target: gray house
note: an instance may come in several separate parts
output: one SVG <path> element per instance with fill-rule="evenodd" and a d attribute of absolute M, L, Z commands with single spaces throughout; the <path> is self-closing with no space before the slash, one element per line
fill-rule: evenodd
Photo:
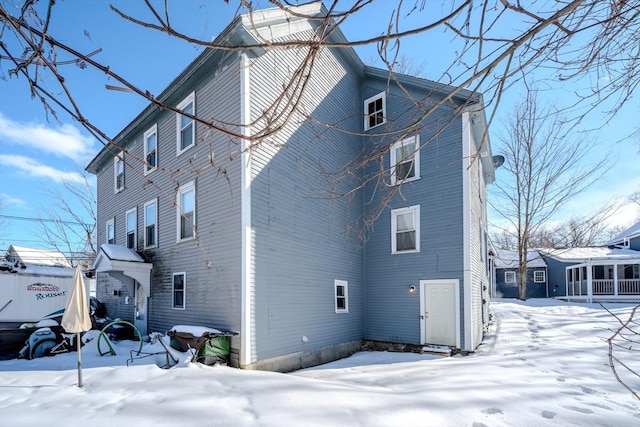
<path fill-rule="evenodd" d="M 496 249 L 492 256 L 494 264 L 494 280 L 492 281 L 491 296 L 498 298 L 519 298 L 519 285 L 518 252 L 516 251 L 501 249 Z M 527 253 L 527 279 L 526 298 L 545 298 L 551 296 L 548 288 L 547 273 L 547 264 L 540 254 L 535 250 L 529 250 Z"/>
<path fill-rule="evenodd" d="M 291 8 L 295 15 L 275 8 L 236 18 L 213 43 L 249 46 L 243 50 L 206 49 L 157 98 L 176 109 L 172 112 L 149 105 L 126 127 L 86 167 L 97 176 L 99 241 L 103 246 L 95 264 L 98 278 L 98 298 L 105 303 L 110 316 L 134 321 L 143 332 L 165 331 L 178 324 L 202 325 L 240 333 L 232 341 L 232 363 L 244 368 L 285 371 L 337 359 L 358 350 L 363 340 L 416 344 L 434 344 L 472 351 L 480 344 L 488 318 L 488 262 L 486 248 L 486 185 L 494 181 L 494 169 L 481 96 L 430 81 L 364 66 L 351 47 L 314 47 L 259 48 L 261 41 L 317 40 L 319 33 L 338 44 L 346 41 L 339 28 L 318 18 L 327 13 L 320 2 Z M 213 118 L 210 127 L 194 118 Z M 305 60 L 311 48 L 316 52 L 312 61 Z"/>
<path fill-rule="evenodd" d="M 605 243 L 607 246 L 625 249 L 629 249 L 633 250 L 640 251 L 640 221 L 620 233 L 609 241 Z"/>

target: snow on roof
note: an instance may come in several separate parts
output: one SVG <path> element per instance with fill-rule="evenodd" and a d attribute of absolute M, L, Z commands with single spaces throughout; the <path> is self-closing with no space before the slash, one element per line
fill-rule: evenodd
<path fill-rule="evenodd" d="M 602 247 L 587 247 L 583 248 L 549 249 L 538 249 L 542 254 L 552 257 L 560 261 L 567 262 L 582 262 L 587 260 L 602 259 L 604 260 L 609 259 L 613 260 L 640 259 L 640 251 L 634 251 L 636 250 Z"/>
<path fill-rule="evenodd" d="M 494 259 L 495 267 L 505 269 L 518 267 L 518 252 L 516 251 L 501 249 L 496 249 L 496 255 Z M 536 250 L 529 250 L 527 253 L 527 268 L 540 268 L 547 267 L 547 264 Z"/>
<path fill-rule="evenodd" d="M 14 266 L 10 269 L 2 269 L 1 271 L 10 274 L 20 274 L 36 276 L 61 277 L 73 277 L 75 269 L 68 267 L 60 267 L 25 264 L 21 264 L 17 266 Z"/>
<path fill-rule="evenodd" d="M 627 229 L 623 231 L 613 238 L 604 244 L 608 245 L 623 244 L 624 239 L 634 237 L 640 236 L 640 221 Z"/>
<path fill-rule="evenodd" d="M 104 244 L 100 246 L 102 250 L 109 259 L 114 260 L 121 261 L 138 262 L 145 263 L 144 259 L 137 253 L 131 249 L 120 245 L 112 244 Z"/>
<path fill-rule="evenodd" d="M 53 267 L 57 266 L 64 267 L 73 267 L 67 259 L 61 252 L 50 250 L 26 247 L 14 245 L 10 245 L 6 255 L 7 260 L 14 262 L 19 261 L 28 264 Z"/>

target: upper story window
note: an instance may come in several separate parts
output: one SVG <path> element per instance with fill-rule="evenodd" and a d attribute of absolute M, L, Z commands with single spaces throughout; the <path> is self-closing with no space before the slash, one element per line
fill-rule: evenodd
<path fill-rule="evenodd" d="M 144 147 L 145 163 L 144 168 L 145 174 L 149 173 L 157 169 L 158 165 L 158 156 L 157 147 L 158 149 L 157 125 L 154 125 L 151 129 L 147 130 L 144 135 Z"/>
<path fill-rule="evenodd" d="M 186 279 L 186 275 L 185 271 L 180 273 L 173 273 L 173 284 L 172 295 L 173 293 L 172 302 L 172 307 L 176 309 L 185 309 L 185 295 Z"/>
<path fill-rule="evenodd" d="M 348 282 L 341 280 L 334 280 L 335 302 L 335 313 L 348 313 Z"/>
<path fill-rule="evenodd" d="M 121 152 L 114 157 L 114 192 L 117 193 L 124 189 L 124 154 L 125 153 Z"/>
<path fill-rule="evenodd" d="M 407 253 L 420 251 L 420 206 L 416 205 L 410 207 L 392 210 L 391 212 L 392 244 L 392 253 Z"/>
<path fill-rule="evenodd" d="M 546 275 L 544 270 L 535 270 L 534 273 L 534 282 L 537 283 L 544 283 L 546 280 Z"/>
<path fill-rule="evenodd" d="M 420 178 L 420 157 L 419 136 L 415 135 L 404 139 L 393 144 L 390 153 L 390 160 L 391 180 L 392 184 L 398 184 L 409 181 L 415 180 Z"/>
<path fill-rule="evenodd" d="M 177 198 L 177 229 L 178 233 L 177 238 L 178 241 L 195 238 L 196 210 L 196 199 L 195 182 L 192 181 L 179 188 Z"/>
<path fill-rule="evenodd" d="M 137 225 L 137 208 L 133 208 L 126 212 L 126 242 L 127 248 L 137 250 L 137 231 L 136 233 Z"/>
<path fill-rule="evenodd" d="M 157 201 L 155 199 L 144 204 L 144 223 L 145 227 L 144 236 L 144 247 L 146 248 L 157 247 Z"/>
<path fill-rule="evenodd" d="M 109 244 L 115 244 L 115 218 L 112 218 L 106 222 L 106 242 Z"/>
<path fill-rule="evenodd" d="M 177 112 L 177 156 L 195 144 L 195 123 L 192 119 Z M 193 92 L 178 105 L 177 109 L 191 115 L 195 115 L 195 96 Z"/>
<path fill-rule="evenodd" d="M 385 92 L 381 92 L 381 93 L 370 98 L 364 101 L 364 131 L 380 125 L 386 123 L 386 97 Z"/>
<path fill-rule="evenodd" d="M 505 271 L 505 283 L 515 283 L 516 281 L 516 275 L 515 271 Z"/>

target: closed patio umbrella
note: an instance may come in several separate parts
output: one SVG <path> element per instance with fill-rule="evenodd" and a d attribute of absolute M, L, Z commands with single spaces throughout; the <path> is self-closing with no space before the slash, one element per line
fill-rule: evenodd
<path fill-rule="evenodd" d="M 76 342 L 78 358 L 78 387 L 82 387 L 81 346 L 80 333 L 90 330 L 92 325 L 90 317 L 85 286 L 82 273 L 78 265 L 75 270 L 72 289 L 62 318 L 61 325 L 67 333 L 76 333 L 77 337 Z"/>

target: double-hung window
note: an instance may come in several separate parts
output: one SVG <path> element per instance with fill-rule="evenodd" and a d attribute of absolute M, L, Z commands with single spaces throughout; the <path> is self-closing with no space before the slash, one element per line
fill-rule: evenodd
<path fill-rule="evenodd" d="M 137 251 L 137 208 L 133 208 L 126 212 L 126 247 Z"/>
<path fill-rule="evenodd" d="M 172 307 L 175 309 L 185 309 L 185 299 L 186 277 L 186 272 L 181 272 L 173 274 L 172 299 Z"/>
<path fill-rule="evenodd" d="M 544 270 L 535 270 L 534 273 L 534 282 L 537 283 L 544 283 L 546 280 L 546 275 Z"/>
<path fill-rule="evenodd" d="M 158 146 L 158 138 L 157 125 L 154 125 L 151 129 L 147 130 L 144 135 L 144 150 L 145 158 L 144 171 L 145 175 L 157 169 L 158 165 L 158 154 L 157 150 Z"/>
<path fill-rule="evenodd" d="M 390 153 L 390 159 L 391 181 L 394 185 L 420 178 L 420 162 L 419 135 L 415 135 L 404 139 L 393 144 Z"/>
<path fill-rule="evenodd" d="M 195 124 L 193 119 L 177 112 L 177 153 L 178 155 L 194 145 L 195 145 Z M 194 116 L 195 114 L 195 93 L 192 92 L 189 96 L 178 105 L 177 109 L 187 114 Z"/>
<path fill-rule="evenodd" d="M 145 226 L 144 237 L 144 247 L 146 248 L 157 247 L 157 200 L 153 200 L 148 202 L 144 206 L 144 222 Z"/>
<path fill-rule="evenodd" d="M 505 283 L 516 283 L 516 272 L 514 271 L 505 271 Z"/>
<path fill-rule="evenodd" d="M 124 189 L 124 154 L 125 153 L 121 152 L 114 157 L 114 192 L 117 193 Z"/>
<path fill-rule="evenodd" d="M 386 123 L 386 99 L 385 92 L 378 93 L 379 94 L 369 98 L 364 101 L 364 130 L 368 130 L 380 125 Z"/>
<path fill-rule="evenodd" d="M 334 280 L 335 304 L 335 313 L 348 313 L 348 282 L 343 280 Z"/>
<path fill-rule="evenodd" d="M 106 224 L 106 242 L 109 244 L 115 244 L 115 218 L 111 218 L 113 219 L 108 220 Z"/>
<path fill-rule="evenodd" d="M 391 211 L 391 218 L 392 222 L 391 226 L 392 232 L 391 240 L 392 244 L 392 253 L 407 253 L 420 251 L 420 205 L 397 209 Z"/>
<path fill-rule="evenodd" d="M 196 214 L 196 197 L 195 182 L 192 181 L 179 188 L 177 198 L 177 241 L 195 238 Z"/>

